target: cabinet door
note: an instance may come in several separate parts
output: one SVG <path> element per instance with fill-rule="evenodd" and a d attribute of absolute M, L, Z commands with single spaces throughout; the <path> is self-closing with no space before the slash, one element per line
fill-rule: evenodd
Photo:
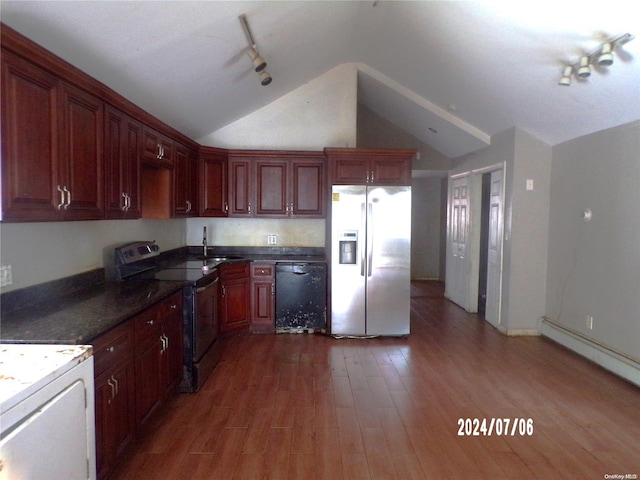
<path fill-rule="evenodd" d="M 58 205 L 62 205 L 61 194 L 57 189 L 58 181 L 58 161 L 57 102 L 58 82 L 56 78 L 33 65 L 4 51 L 2 55 L 2 100 L 1 104 L 2 126 L 1 160 L 2 164 L 2 221 L 47 221 L 59 219 L 60 214 Z"/>
<path fill-rule="evenodd" d="M 118 460 L 132 441 L 135 433 L 134 412 L 134 398 L 133 367 L 131 363 L 127 363 L 116 369 L 110 370 L 97 377 L 95 381 L 96 447 L 96 455 L 98 478 L 105 478 L 113 469 Z"/>
<path fill-rule="evenodd" d="M 174 163 L 174 145 L 171 140 L 152 128 L 144 126 L 143 131 L 143 136 L 142 145 L 143 143 L 142 161 L 151 166 L 167 168 L 173 167 Z"/>
<path fill-rule="evenodd" d="M 400 158 L 374 157 L 370 158 L 372 183 L 378 185 L 411 185 L 411 158 Z"/>
<path fill-rule="evenodd" d="M 108 106 L 105 110 L 105 169 L 106 217 L 115 219 L 134 218 L 140 218 L 140 204 L 139 163 L 141 140 L 141 124 L 118 110 Z"/>
<path fill-rule="evenodd" d="M 324 176 L 325 166 L 323 161 L 314 161 L 302 160 L 292 160 L 291 165 L 292 178 L 290 191 L 291 193 L 291 201 L 290 212 L 292 216 L 309 217 L 323 217 L 324 213 L 325 203 L 324 199 L 325 183 Z"/>
<path fill-rule="evenodd" d="M 160 320 L 159 304 L 146 310 L 134 318 L 135 330 L 135 364 L 136 422 L 138 426 L 143 425 L 158 404 L 164 391 L 162 387 L 162 363 L 160 353 L 162 349 L 162 324 Z"/>
<path fill-rule="evenodd" d="M 270 160 L 256 160 L 256 200 L 255 215 L 278 216 L 284 216 L 289 214 L 289 205 L 287 193 L 288 161 Z"/>
<path fill-rule="evenodd" d="M 369 178 L 368 160 L 365 158 L 353 156 L 354 157 L 337 158 L 333 159 L 331 167 L 332 169 L 332 183 L 335 184 L 357 185 L 362 184 L 366 184 Z"/>
<path fill-rule="evenodd" d="M 174 191 L 174 217 L 187 217 L 196 215 L 198 206 L 196 194 L 197 186 L 197 173 L 195 153 L 188 148 L 182 145 L 176 144 L 175 149 Z"/>
<path fill-rule="evenodd" d="M 60 114 L 61 182 L 67 189 L 67 202 L 63 209 L 64 220 L 87 220 L 104 218 L 103 173 L 103 103 L 98 99 L 68 84 L 63 84 Z"/>
<path fill-rule="evenodd" d="M 228 213 L 227 186 L 227 157 L 221 154 L 201 154 L 200 159 L 200 187 L 199 191 L 200 201 L 200 216 L 213 217 L 226 217 Z"/>
<path fill-rule="evenodd" d="M 183 323 L 182 292 L 178 292 L 162 302 L 163 327 L 161 357 L 162 355 L 162 385 L 166 395 L 174 392 L 175 388 L 182 378 L 183 368 Z"/>
<path fill-rule="evenodd" d="M 250 194 L 253 182 L 252 181 L 251 164 L 249 160 L 245 159 L 229 159 L 229 216 L 252 216 L 252 208 L 251 204 L 252 198 Z"/>
<path fill-rule="evenodd" d="M 249 279 L 233 279 L 222 283 L 222 294 L 221 301 L 222 311 L 220 328 L 222 332 L 227 332 L 248 327 L 250 323 L 249 312 Z"/>
<path fill-rule="evenodd" d="M 139 426 L 144 425 L 155 408 L 159 403 L 164 390 L 161 386 L 161 370 L 162 366 L 160 357 L 161 343 L 160 336 L 157 337 L 136 346 L 135 367 L 135 375 L 136 383 L 135 387 L 136 399 L 135 403 L 136 407 L 136 424 Z"/>

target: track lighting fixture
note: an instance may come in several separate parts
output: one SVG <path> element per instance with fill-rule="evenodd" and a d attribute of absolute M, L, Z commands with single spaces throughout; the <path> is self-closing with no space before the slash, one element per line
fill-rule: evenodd
<path fill-rule="evenodd" d="M 256 72 L 262 72 L 266 67 L 266 62 L 253 47 L 248 49 L 247 53 L 251 60 L 253 65 Z"/>
<path fill-rule="evenodd" d="M 568 66 L 564 68 L 563 74 L 559 81 L 559 85 L 566 86 L 570 86 L 571 84 L 571 75 L 573 71 L 573 67 L 572 66 Z"/>
<path fill-rule="evenodd" d="M 563 73 L 558 83 L 560 86 L 567 86 L 571 85 L 571 74 L 574 73 L 580 79 L 587 79 L 591 74 L 591 65 L 595 65 L 599 67 L 607 67 L 612 65 L 614 60 L 613 53 L 615 49 L 620 48 L 627 43 L 635 38 L 632 34 L 627 33 L 603 43 L 598 49 L 580 58 L 579 62 L 573 65 L 568 65 L 563 69 Z"/>
<path fill-rule="evenodd" d="M 254 70 L 259 76 L 260 83 L 265 86 L 270 84 L 272 81 L 271 75 L 265 71 L 267 64 L 266 60 L 260 55 L 255 41 L 250 30 L 248 22 L 245 14 L 241 14 L 239 18 L 248 42 L 249 46 L 247 53 L 252 63 Z"/>
<path fill-rule="evenodd" d="M 588 56 L 583 56 L 580 60 L 579 66 L 577 70 L 577 73 L 578 77 L 582 78 L 586 78 L 590 76 L 591 74 L 590 60 Z"/>
<path fill-rule="evenodd" d="M 613 55 L 611 51 L 611 43 L 607 42 L 602 45 L 601 52 L 597 58 L 597 64 L 600 66 L 609 66 L 613 64 Z"/>

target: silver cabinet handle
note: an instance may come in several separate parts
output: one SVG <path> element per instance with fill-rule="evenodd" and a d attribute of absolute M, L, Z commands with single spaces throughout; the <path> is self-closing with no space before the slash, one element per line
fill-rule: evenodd
<path fill-rule="evenodd" d="M 192 206 L 191 202 L 188 199 L 186 202 L 187 206 L 186 211 L 187 213 L 191 212 Z"/>
<path fill-rule="evenodd" d="M 157 146 L 157 153 L 156 157 L 158 160 L 162 159 L 162 149 L 161 144 L 158 143 Z"/>
<path fill-rule="evenodd" d="M 61 202 L 57 205 L 57 209 L 60 210 L 63 206 L 65 203 L 65 194 L 63 189 L 59 184 L 57 187 L 58 192 L 60 192 L 61 199 L 60 197 Z"/>
<path fill-rule="evenodd" d="M 115 395 L 118 395 L 118 383 L 117 379 L 113 376 L 112 375 L 112 379 L 115 386 Z"/>
<path fill-rule="evenodd" d="M 121 208 L 122 211 L 126 211 L 127 209 L 127 194 L 123 192 L 122 193 L 121 195 L 123 199 L 123 204 Z"/>
<path fill-rule="evenodd" d="M 69 189 L 65 186 L 63 188 L 64 193 L 65 191 L 67 195 L 67 200 L 64 206 L 64 209 L 67 210 L 71 203 L 71 193 Z"/>
<path fill-rule="evenodd" d="M 127 204 L 127 212 L 131 207 L 131 197 L 127 194 L 126 198 Z"/>
<path fill-rule="evenodd" d="M 228 211 L 228 202 L 224 202 L 224 212 L 227 213 Z"/>
<path fill-rule="evenodd" d="M 251 213 L 251 203 L 249 203 L 248 206 L 248 213 Z"/>
<path fill-rule="evenodd" d="M 112 378 L 114 377 L 110 377 L 107 382 L 108 384 L 111 388 L 111 398 L 109 399 L 109 403 L 112 401 L 115 396 L 115 388 L 113 383 L 112 382 Z"/>

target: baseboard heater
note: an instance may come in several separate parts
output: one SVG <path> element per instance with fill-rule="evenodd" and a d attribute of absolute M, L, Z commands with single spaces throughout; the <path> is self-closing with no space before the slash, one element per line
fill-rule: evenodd
<path fill-rule="evenodd" d="M 607 346 L 582 335 L 577 332 L 560 325 L 547 318 L 542 320 L 540 334 L 564 346 L 599 365 L 604 368 L 638 386 L 640 386 L 640 362 L 637 360 L 618 352 Z"/>

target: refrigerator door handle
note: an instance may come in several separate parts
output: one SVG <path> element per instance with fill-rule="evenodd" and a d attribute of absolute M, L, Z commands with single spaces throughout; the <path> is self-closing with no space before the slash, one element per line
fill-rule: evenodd
<path fill-rule="evenodd" d="M 367 236 L 367 250 L 368 254 L 367 263 L 367 276 L 371 278 L 372 272 L 373 246 L 373 225 L 374 220 L 373 211 L 373 204 L 368 202 L 367 207 L 368 213 Z"/>
<path fill-rule="evenodd" d="M 358 247 L 360 251 L 360 262 L 361 264 L 360 275 L 364 277 L 365 275 L 366 256 L 365 256 L 367 248 L 366 241 L 364 237 L 358 238 Z M 361 207 L 361 222 L 360 233 L 366 232 L 366 204 L 362 202 Z"/>

